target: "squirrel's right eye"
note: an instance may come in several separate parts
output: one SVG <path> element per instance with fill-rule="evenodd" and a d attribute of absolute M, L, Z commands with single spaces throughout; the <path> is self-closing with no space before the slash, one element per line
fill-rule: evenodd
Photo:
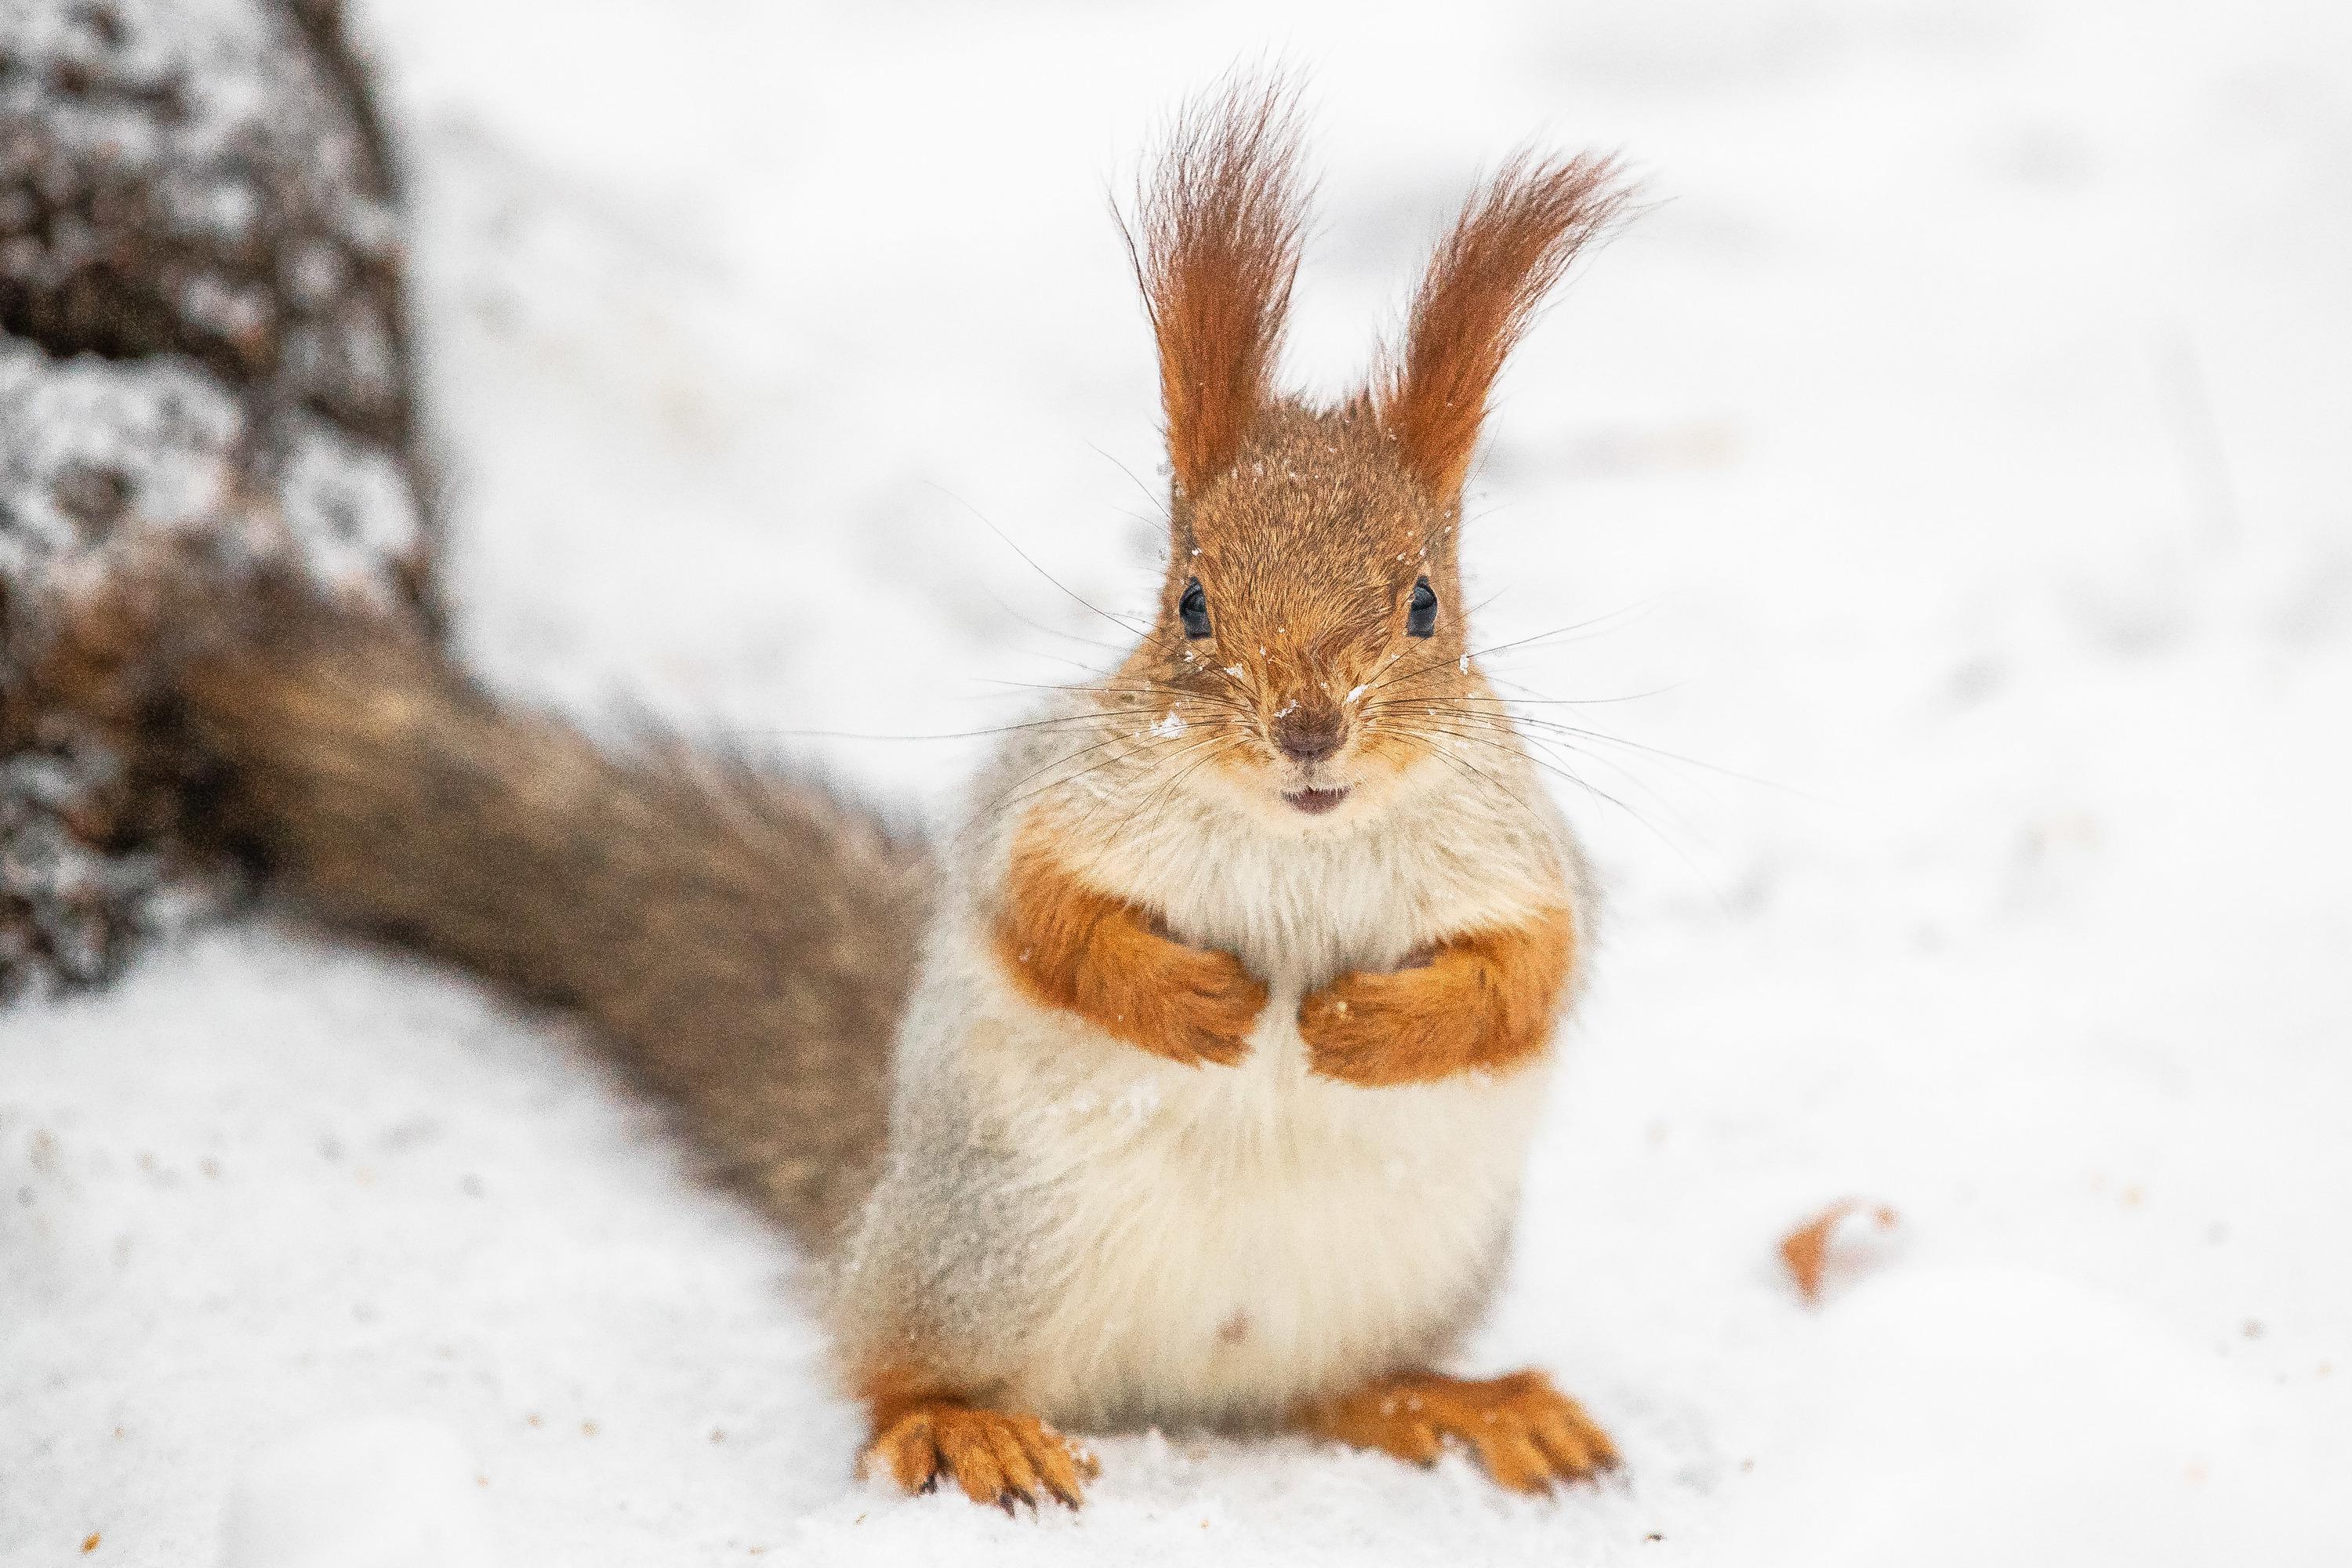
<path fill-rule="evenodd" d="M 1189 581 L 1180 601 L 1180 613 L 1187 638 L 1202 638 L 1212 635 L 1212 627 L 1204 593 L 1197 578 Z"/>
<path fill-rule="evenodd" d="M 1434 635 L 1437 598 L 1425 574 L 1417 580 L 1410 600 L 1407 630 L 1410 636 L 1425 638 Z"/>

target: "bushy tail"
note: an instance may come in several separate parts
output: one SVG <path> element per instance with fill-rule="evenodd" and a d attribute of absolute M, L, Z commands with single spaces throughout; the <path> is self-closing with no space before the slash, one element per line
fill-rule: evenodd
<path fill-rule="evenodd" d="M 608 752 L 558 721 L 512 712 L 488 697 L 419 637 L 281 595 L 250 626 L 170 662 L 159 721 L 204 771 L 203 810 L 227 843 L 261 861 L 277 886 L 328 921 L 389 938 L 538 998 L 579 1008 L 638 1079 L 680 1106 L 730 1176 L 812 1242 L 831 1237 L 864 1195 L 885 1142 L 891 1036 L 911 980 L 929 889 L 922 846 L 816 785 L 664 742 Z"/>

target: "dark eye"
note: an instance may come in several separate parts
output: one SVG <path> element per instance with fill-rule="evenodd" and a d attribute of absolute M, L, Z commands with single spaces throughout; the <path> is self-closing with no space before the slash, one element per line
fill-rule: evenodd
<path fill-rule="evenodd" d="M 1438 605 L 1437 598 L 1427 578 L 1423 576 L 1417 580 L 1410 602 L 1407 627 L 1408 634 L 1416 637 L 1428 637 L 1433 636 Z"/>
<path fill-rule="evenodd" d="M 1212 627 L 1204 593 L 1197 578 L 1189 581 L 1180 600 L 1180 612 L 1187 638 L 1202 638 L 1212 635 Z"/>

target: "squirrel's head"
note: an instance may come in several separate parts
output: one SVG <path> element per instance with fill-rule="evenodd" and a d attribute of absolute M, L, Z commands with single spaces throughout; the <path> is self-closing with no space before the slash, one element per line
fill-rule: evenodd
<path fill-rule="evenodd" d="M 1238 80 L 1179 120 L 1128 235 L 1158 345 L 1171 479 L 1170 562 L 1156 623 L 1118 680 L 1125 695 L 1148 700 L 1172 765 L 1210 767 L 1259 799 L 1318 816 L 1465 745 L 1476 749 L 1476 727 L 1456 716 L 1478 682 L 1466 640 L 1457 557 L 1463 493 L 1496 374 L 1544 298 L 1576 255 L 1622 212 L 1626 195 L 1609 160 L 1513 158 L 1467 202 L 1430 260 L 1399 349 L 1385 354 L 1361 390 L 1328 410 L 1276 395 L 1271 383 L 1299 255 L 1304 207 L 1292 99 L 1281 86 Z"/>

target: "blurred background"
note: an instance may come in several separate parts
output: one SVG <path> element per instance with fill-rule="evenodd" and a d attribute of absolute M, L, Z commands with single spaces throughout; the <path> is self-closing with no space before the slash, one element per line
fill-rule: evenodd
<path fill-rule="evenodd" d="M 936 818 L 982 742 L 895 739 L 982 730 L 1108 659 L 1119 631 L 1087 611 L 1150 602 L 1163 490 L 1150 346 L 1109 207 L 1171 106 L 1237 61 L 1285 61 L 1305 73 L 1322 181 L 1287 374 L 1323 395 L 1350 389 L 1470 183 L 1517 144 L 1622 150 L 1651 205 L 1581 269 L 1507 374 L 1466 534 L 1478 625 L 1608 885 L 1608 925 L 1531 1173 L 1517 1264 L 1476 1362 L 1549 1363 L 1628 1448 L 1628 1479 L 1538 1506 L 1495 1496 L 1458 1461 L 1424 1475 L 1297 1444 L 1120 1437 L 1085 1517 L 1027 1522 L 853 1486 L 854 1414 L 831 1395 L 782 1241 L 692 1179 L 657 1116 L 606 1082 L 561 1022 L 510 1009 L 448 976 L 262 921 L 199 931 L 100 994 L 0 1016 L 0 1560 L 289 1563 L 298 1497 L 363 1510 L 373 1476 L 499 1563 L 1024 1561 L 2322 1563 L 2352 1550 L 2326 1485 L 2352 1458 L 2352 14 L 2337 4 L 1885 3 L 767 6 L 746 0 L 406 0 L 352 7 L 407 179 L 407 261 L 457 645 L 499 689 L 618 731 L 632 707 L 805 762 Z M 1901 1213 L 1809 1307 L 1775 1257 L 1790 1227 L 1847 1195 Z"/>

